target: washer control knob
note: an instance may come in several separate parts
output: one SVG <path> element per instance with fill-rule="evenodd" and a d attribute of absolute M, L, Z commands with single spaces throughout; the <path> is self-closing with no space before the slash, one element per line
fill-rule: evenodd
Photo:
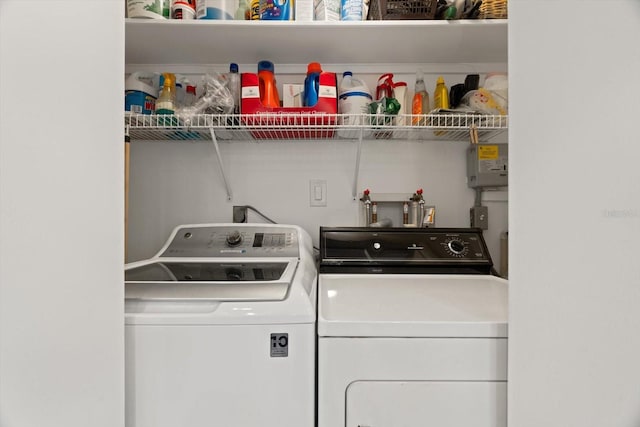
<path fill-rule="evenodd" d="M 237 230 L 235 230 L 228 234 L 226 240 L 227 245 L 231 246 L 235 246 L 239 245 L 242 241 L 242 237 L 241 233 Z"/>
<path fill-rule="evenodd" d="M 459 240 L 452 240 L 448 243 L 448 247 L 453 253 L 458 255 L 463 253 L 465 249 L 465 247 L 464 243 Z"/>

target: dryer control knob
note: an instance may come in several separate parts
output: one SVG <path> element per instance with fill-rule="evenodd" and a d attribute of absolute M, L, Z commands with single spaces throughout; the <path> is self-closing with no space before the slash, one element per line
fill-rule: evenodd
<path fill-rule="evenodd" d="M 241 233 L 237 230 L 233 230 L 228 236 L 227 234 L 226 243 L 230 246 L 235 246 L 239 245 L 242 241 L 242 237 Z"/>
<path fill-rule="evenodd" d="M 449 249 L 455 254 L 461 254 L 465 251 L 465 247 L 464 243 L 458 240 L 451 240 L 448 244 Z"/>

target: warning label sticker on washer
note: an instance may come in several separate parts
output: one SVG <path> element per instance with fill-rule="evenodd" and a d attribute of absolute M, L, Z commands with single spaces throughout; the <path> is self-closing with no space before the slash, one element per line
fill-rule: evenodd
<path fill-rule="evenodd" d="M 270 339 L 270 357 L 288 357 L 288 333 L 272 333 Z"/>

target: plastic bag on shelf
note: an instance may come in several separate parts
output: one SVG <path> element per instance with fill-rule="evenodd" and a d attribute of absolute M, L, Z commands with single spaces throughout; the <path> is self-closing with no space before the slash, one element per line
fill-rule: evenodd
<path fill-rule="evenodd" d="M 204 84 L 204 94 L 191 106 L 181 107 L 176 110 L 176 115 L 179 116 L 183 123 L 187 126 L 194 124 L 195 117 L 200 114 L 223 115 L 228 114 L 232 114 L 234 110 L 234 100 L 232 95 L 227 86 L 226 76 L 216 72 L 203 76 Z M 206 123 L 209 125 L 215 123 Z"/>
<path fill-rule="evenodd" d="M 462 98 L 458 110 L 469 110 L 487 114 L 502 115 L 507 115 L 506 111 L 494 97 L 493 92 L 480 87 L 478 90 L 474 90 L 467 92 Z"/>

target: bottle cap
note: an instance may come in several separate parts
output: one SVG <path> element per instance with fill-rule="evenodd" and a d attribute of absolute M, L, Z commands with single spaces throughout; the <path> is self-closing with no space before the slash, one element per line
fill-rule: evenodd
<path fill-rule="evenodd" d="M 163 73 L 163 77 L 164 79 L 163 83 L 163 87 L 170 87 L 174 85 L 175 85 L 175 75 L 172 73 Z"/>
<path fill-rule="evenodd" d="M 187 93 L 191 93 L 195 95 L 196 93 L 196 87 L 192 85 L 187 85 L 186 87 L 186 91 Z"/>
<path fill-rule="evenodd" d="M 308 64 L 307 73 L 318 73 L 322 72 L 321 64 L 317 62 L 312 62 Z"/>
<path fill-rule="evenodd" d="M 230 63 L 230 72 L 234 73 L 238 73 L 239 72 L 239 68 L 237 63 Z"/>
<path fill-rule="evenodd" d="M 444 84 L 444 80 L 442 76 L 439 76 L 437 80 L 437 84 Z"/>
<path fill-rule="evenodd" d="M 350 76 L 352 76 L 353 75 L 351 71 L 346 71 L 344 72 L 343 73 L 343 77 Z"/>
<path fill-rule="evenodd" d="M 267 71 L 274 72 L 274 65 L 271 61 L 263 60 L 258 62 L 258 72 L 263 71 Z"/>

